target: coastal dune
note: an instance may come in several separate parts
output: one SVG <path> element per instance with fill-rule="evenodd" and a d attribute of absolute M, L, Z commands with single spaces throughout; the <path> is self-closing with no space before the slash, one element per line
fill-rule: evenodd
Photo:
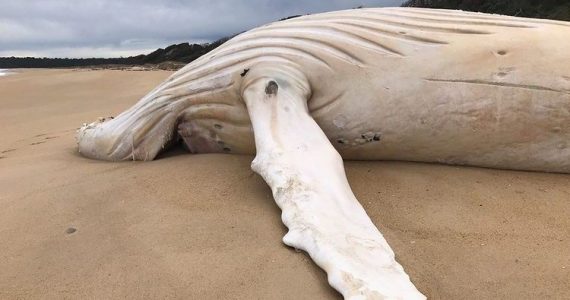
<path fill-rule="evenodd" d="M 21 70 L 0 78 L 0 273 L 0 299 L 50 299 L 73 298 L 102 299 L 136 298 L 183 299 L 341 299 L 327 283 L 325 274 L 306 255 L 284 246 L 281 240 L 286 231 L 280 220 L 280 212 L 263 180 L 250 170 L 251 156 L 215 154 L 190 155 L 177 148 L 150 162 L 105 162 L 86 159 L 77 153 L 74 133 L 82 123 L 117 114 L 126 109 L 172 73 L 167 71 L 71 70 L 45 70 Z M 570 175 L 496 170 L 401 162 L 362 162 L 346 161 L 345 165 L 348 178 L 356 196 L 392 247 L 398 259 L 420 291 L 433 299 L 568 299 L 570 276 Z"/>

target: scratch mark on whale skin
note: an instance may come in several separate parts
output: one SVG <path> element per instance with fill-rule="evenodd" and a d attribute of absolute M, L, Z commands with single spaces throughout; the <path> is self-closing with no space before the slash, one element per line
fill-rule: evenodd
<path fill-rule="evenodd" d="M 425 78 L 423 79 L 430 82 L 464 83 L 467 84 L 485 85 L 503 87 L 508 87 L 525 89 L 554 92 L 566 94 L 570 94 L 570 90 L 564 90 L 547 87 L 544 86 L 534 85 L 519 84 L 511 83 L 480 80 L 449 79 Z"/>

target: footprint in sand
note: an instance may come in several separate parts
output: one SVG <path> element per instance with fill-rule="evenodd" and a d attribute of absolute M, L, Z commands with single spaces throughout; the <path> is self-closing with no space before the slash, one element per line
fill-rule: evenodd
<path fill-rule="evenodd" d="M 0 154 L 3 154 L 11 152 L 17 150 L 13 148 L 12 149 L 8 149 L 6 150 L 0 151 Z M 0 160 L 1 159 L 7 158 L 7 156 L 0 156 Z"/>
<path fill-rule="evenodd" d="M 36 142 L 31 143 L 30 145 L 36 145 L 45 143 L 48 140 L 54 139 L 60 137 L 58 136 L 48 136 L 44 138 L 44 140 Z M 38 135 L 34 136 L 36 137 L 40 137 L 48 135 L 46 134 L 40 134 Z"/>

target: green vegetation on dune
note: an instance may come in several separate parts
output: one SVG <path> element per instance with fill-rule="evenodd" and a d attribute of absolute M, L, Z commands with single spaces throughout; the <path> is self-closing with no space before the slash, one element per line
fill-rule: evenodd
<path fill-rule="evenodd" d="M 539 18 L 559 20 L 570 21 L 570 0 L 521 0 L 517 1 L 509 0 L 411 0 L 406 2 L 401 6 L 452 9 L 456 9 L 481 12 L 507 15 L 523 17 Z"/>
<path fill-rule="evenodd" d="M 225 37 L 211 43 L 201 44 L 191 44 L 187 43 L 175 44 L 164 48 L 160 48 L 146 55 L 140 55 L 123 58 L 45 58 L 23 57 L 0 57 L 0 68 L 49 68 L 99 66 L 117 65 L 130 66 L 152 65 L 161 69 L 177 69 L 216 48 L 231 38 Z"/>

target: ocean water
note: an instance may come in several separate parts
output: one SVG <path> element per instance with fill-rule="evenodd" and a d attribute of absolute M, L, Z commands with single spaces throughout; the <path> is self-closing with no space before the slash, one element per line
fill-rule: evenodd
<path fill-rule="evenodd" d="M 0 77 L 3 76 L 9 75 L 10 73 L 10 71 L 5 69 L 0 69 Z"/>

